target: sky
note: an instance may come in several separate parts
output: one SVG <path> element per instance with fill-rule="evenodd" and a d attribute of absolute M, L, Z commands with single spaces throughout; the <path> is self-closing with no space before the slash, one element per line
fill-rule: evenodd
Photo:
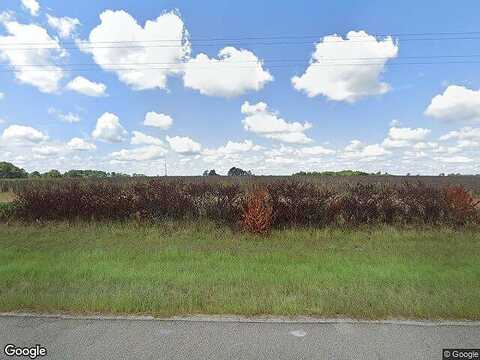
<path fill-rule="evenodd" d="M 480 29 L 478 25 L 479 1 L 405 1 L 392 3 L 383 1 L 211 1 L 109 0 L 70 2 L 55 0 L 0 0 L 0 161 L 8 161 L 29 171 L 89 169 L 163 176 L 166 162 L 169 175 L 200 175 L 208 168 L 224 175 L 233 165 L 260 175 L 291 174 L 295 172 L 351 169 L 396 174 L 480 173 Z"/>

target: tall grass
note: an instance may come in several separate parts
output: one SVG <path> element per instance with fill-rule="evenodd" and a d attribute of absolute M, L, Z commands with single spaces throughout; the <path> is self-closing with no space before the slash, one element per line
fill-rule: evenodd
<path fill-rule="evenodd" d="M 335 224 L 358 226 L 365 224 L 436 224 L 460 226 L 470 223 L 475 223 L 479 220 L 477 203 L 472 195 L 462 187 L 437 187 L 421 183 L 397 185 L 349 185 L 342 189 L 295 181 L 283 182 L 272 182 L 265 185 L 241 186 L 234 184 L 222 184 L 171 182 L 156 179 L 139 183 L 121 183 L 69 181 L 32 184 L 24 187 L 16 193 L 13 217 L 27 221 L 72 220 L 128 220 L 134 218 L 140 221 L 159 221 L 167 219 L 179 220 L 205 218 L 226 224 L 234 228 L 242 225 L 251 232 L 266 233 L 271 229 L 303 226 L 320 227 Z M 256 189 L 257 196 L 252 196 L 251 188 Z"/>

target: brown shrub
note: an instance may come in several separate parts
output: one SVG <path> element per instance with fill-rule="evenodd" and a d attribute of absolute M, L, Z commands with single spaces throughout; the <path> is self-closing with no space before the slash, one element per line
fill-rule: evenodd
<path fill-rule="evenodd" d="M 272 207 L 268 192 L 262 188 L 257 188 L 247 194 L 243 208 L 242 222 L 244 229 L 252 233 L 259 234 L 266 234 L 270 232 L 272 224 Z"/>
<path fill-rule="evenodd" d="M 476 207 L 480 201 L 476 201 L 473 197 L 465 188 L 458 186 L 448 187 L 444 189 L 445 197 L 448 211 L 449 215 L 449 219 L 457 225 L 462 225 L 474 219 L 476 215 Z"/>

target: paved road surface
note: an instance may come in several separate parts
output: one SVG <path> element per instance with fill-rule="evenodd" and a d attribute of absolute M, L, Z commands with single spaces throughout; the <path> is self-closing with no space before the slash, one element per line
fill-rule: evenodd
<path fill-rule="evenodd" d="M 48 349 L 48 356 L 39 359 L 170 359 L 192 360 L 203 359 L 276 359 L 369 359 L 441 359 L 441 348 L 480 348 L 480 325 L 433 325 L 341 322 L 309 323 L 210 321 L 185 321 L 109 319 L 72 319 L 45 317 L 0 316 L 0 358 L 8 359 L 4 353 L 5 344 L 11 343 L 20 346 L 40 344 Z"/>

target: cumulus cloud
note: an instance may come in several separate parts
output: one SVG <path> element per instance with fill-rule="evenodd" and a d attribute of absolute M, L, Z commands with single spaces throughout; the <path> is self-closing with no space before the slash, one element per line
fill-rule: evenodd
<path fill-rule="evenodd" d="M 172 137 L 167 136 L 166 138 L 172 150 L 177 153 L 184 155 L 188 155 L 199 154 L 201 151 L 201 145 L 188 137 L 182 137 L 178 136 Z"/>
<path fill-rule="evenodd" d="M 242 142 L 238 142 L 228 141 L 227 144 L 216 149 L 205 149 L 202 154 L 210 158 L 230 157 L 235 156 L 239 154 L 243 154 L 248 152 L 261 150 L 263 148 L 260 146 L 255 144 L 250 140 L 245 140 Z"/>
<path fill-rule="evenodd" d="M 386 93 L 391 88 L 388 84 L 379 80 L 380 74 L 384 71 L 385 65 L 388 60 L 396 57 L 398 53 L 398 47 L 391 37 L 387 37 L 382 40 L 378 40 L 364 31 L 349 31 L 345 39 L 337 35 L 325 36 L 316 46 L 315 51 L 312 56 L 310 64 L 303 75 L 292 77 L 292 83 L 295 89 L 306 93 L 310 97 L 321 95 L 325 96 L 332 100 L 354 102 L 363 97 Z"/>
<path fill-rule="evenodd" d="M 67 143 L 67 147 L 72 150 L 81 151 L 87 151 L 94 150 L 96 149 L 96 145 L 87 141 L 84 139 L 76 137 L 74 137 Z"/>
<path fill-rule="evenodd" d="M 344 149 L 342 157 L 348 159 L 355 159 L 369 161 L 386 155 L 391 153 L 379 144 L 373 144 L 369 145 L 362 142 L 358 140 L 352 140 Z"/>
<path fill-rule="evenodd" d="M 190 53 L 190 46 L 182 19 L 174 12 L 165 12 L 154 20 L 147 20 L 144 27 L 138 24 L 135 18 L 123 10 L 117 11 L 107 10 L 100 14 L 100 24 L 90 32 L 88 40 L 84 41 L 78 41 L 77 44 L 81 50 L 92 55 L 95 62 L 104 70 L 116 73 L 120 80 L 133 88 L 138 90 L 158 88 L 165 89 L 167 85 L 167 76 L 179 73 L 178 63 L 182 62 Z M 139 66 L 134 70 L 135 66 L 128 65 L 121 69 L 117 65 L 113 67 L 107 64 L 113 64 L 151 63 L 161 64 L 154 70 Z M 128 48 L 116 46 L 114 42 L 127 41 L 131 42 L 132 46 Z M 98 42 L 113 42 L 109 46 L 101 47 L 93 45 Z M 143 48 L 142 45 L 150 45 Z"/>
<path fill-rule="evenodd" d="M 40 9 L 40 5 L 38 1 L 36 0 L 21 0 L 22 5 L 25 9 L 29 11 L 32 16 L 38 16 L 39 11 Z"/>
<path fill-rule="evenodd" d="M 164 157 L 167 152 L 167 150 L 162 147 L 154 145 L 145 146 L 133 149 L 123 149 L 117 152 L 110 153 L 111 158 L 118 161 L 143 161 L 154 160 L 159 159 Z"/>
<path fill-rule="evenodd" d="M 47 14 L 47 20 L 49 25 L 58 32 L 58 35 L 62 38 L 68 38 L 76 31 L 76 27 L 80 25 L 80 21 L 76 18 L 64 17 L 55 17 Z"/>
<path fill-rule="evenodd" d="M 28 126 L 16 125 L 12 125 L 3 130 L 2 136 L 2 140 L 22 143 L 25 142 L 31 142 L 36 143 L 48 140 L 48 136 L 40 131 L 34 128 Z"/>
<path fill-rule="evenodd" d="M 442 141 L 451 140 L 451 139 L 460 140 L 480 140 L 480 128 L 464 127 L 459 130 L 455 131 L 452 131 L 438 138 Z"/>
<path fill-rule="evenodd" d="M 9 63 L 11 68 L 15 70 L 15 76 L 18 81 L 35 86 L 41 91 L 47 93 L 51 93 L 58 90 L 60 80 L 64 77 L 64 72 L 61 67 L 55 65 L 57 59 L 65 56 L 65 52 L 60 46 L 57 39 L 51 38 L 45 29 L 37 25 L 33 24 L 26 25 L 7 19 L 2 22 L 8 35 L 4 36 L 0 36 L 0 42 L 4 45 L 0 49 L 0 61 L 5 61 Z M 50 44 L 47 46 L 43 45 L 37 48 L 34 46 L 27 51 L 18 51 L 18 43 L 45 43 Z M 24 64 L 40 66 L 48 66 L 49 71 L 41 71 L 29 66 L 14 66 L 19 64 Z"/>
<path fill-rule="evenodd" d="M 467 122 L 480 121 L 480 90 L 475 91 L 462 86 L 455 85 L 451 85 L 446 88 L 443 94 L 436 95 L 431 101 L 425 112 L 425 114 L 434 118 L 443 120 Z"/>
<path fill-rule="evenodd" d="M 153 112 L 148 112 L 145 117 L 143 124 L 146 126 L 156 127 L 165 130 L 169 128 L 173 123 L 173 119 L 168 115 L 160 113 L 158 113 L 151 111 Z"/>
<path fill-rule="evenodd" d="M 251 105 L 247 100 L 241 107 L 241 111 L 246 117 L 242 120 L 245 130 L 253 132 L 264 137 L 289 143 L 304 144 L 313 141 L 305 135 L 304 132 L 312 127 L 311 123 L 306 122 L 302 124 L 298 122 L 289 122 L 279 117 L 277 113 L 270 111 L 267 104 L 263 102 Z"/>
<path fill-rule="evenodd" d="M 128 133 L 123 127 L 120 122 L 118 116 L 112 113 L 106 112 L 97 120 L 96 127 L 92 133 L 92 138 L 99 140 L 112 143 L 116 143 L 124 141 Z"/>
<path fill-rule="evenodd" d="M 210 58 L 205 54 L 202 53 L 191 59 L 185 64 L 184 69 L 183 81 L 185 86 L 197 90 L 204 95 L 226 97 L 232 97 L 240 95 L 250 91 L 257 91 L 263 88 L 266 83 L 273 80 L 272 75 L 267 71 L 263 69 L 263 64 L 252 51 L 241 49 L 237 49 L 233 47 L 226 47 L 219 51 L 218 59 Z"/>
<path fill-rule="evenodd" d="M 434 159 L 437 161 L 448 163 L 460 163 L 458 164 L 465 163 L 469 163 L 474 161 L 474 160 L 465 156 L 459 155 L 455 156 L 447 157 L 438 157 Z"/>
<path fill-rule="evenodd" d="M 80 116 L 77 114 L 71 112 L 65 113 L 64 113 L 60 110 L 51 107 L 48 109 L 48 113 L 57 116 L 61 121 L 69 123 L 76 123 L 81 121 Z"/>
<path fill-rule="evenodd" d="M 137 131 L 132 131 L 133 135 L 131 140 L 131 144 L 138 145 L 154 145 L 161 146 L 164 144 L 162 140 L 158 138 L 144 134 L 144 133 Z"/>
<path fill-rule="evenodd" d="M 3 100 L 5 96 L 6 95 L 2 92 L 0 92 L 0 100 Z"/>
<path fill-rule="evenodd" d="M 43 145 L 36 147 L 32 148 L 32 153 L 40 157 L 50 157 L 57 156 L 62 153 L 65 149 L 63 146 L 47 145 Z"/>
<path fill-rule="evenodd" d="M 67 84 L 67 89 L 78 92 L 79 93 L 88 96 L 96 97 L 105 96 L 106 87 L 103 83 L 99 83 L 93 82 L 81 76 L 77 76 Z"/>
<path fill-rule="evenodd" d="M 387 138 L 383 142 L 383 146 L 389 148 L 404 147 L 411 146 L 413 143 L 422 141 L 431 132 L 429 129 L 419 128 L 409 128 L 407 127 L 403 128 L 395 127 L 391 127 L 389 131 Z"/>

